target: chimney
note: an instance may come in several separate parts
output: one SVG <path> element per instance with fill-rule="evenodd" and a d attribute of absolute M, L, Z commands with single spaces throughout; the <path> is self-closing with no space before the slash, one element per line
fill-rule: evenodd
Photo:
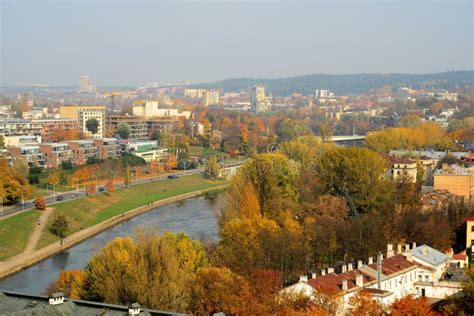
<path fill-rule="evenodd" d="M 343 279 L 342 282 L 342 289 L 343 291 L 347 291 L 348 289 L 348 283 L 346 279 Z"/>
<path fill-rule="evenodd" d="M 374 264 L 373 263 L 373 257 L 369 257 L 368 260 L 368 265 Z"/>
<path fill-rule="evenodd" d="M 377 279 L 378 289 L 381 290 L 381 282 L 382 268 L 383 254 L 380 252 L 379 251 L 377 258 Z"/>
<path fill-rule="evenodd" d="M 400 254 L 402 253 L 402 244 L 398 244 L 397 247 L 397 253 Z"/>
<path fill-rule="evenodd" d="M 428 254 L 428 249 L 426 245 L 423 245 L 422 248 L 422 255 L 425 256 Z"/>
<path fill-rule="evenodd" d="M 416 242 L 413 242 L 412 245 L 412 249 L 415 249 L 417 246 Z"/>
<path fill-rule="evenodd" d="M 317 273 L 316 272 L 312 272 L 311 276 L 313 280 L 314 279 L 317 277 Z"/>
<path fill-rule="evenodd" d="M 327 270 L 323 269 L 321 271 L 321 276 L 325 276 L 326 275 L 326 271 Z"/>
<path fill-rule="evenodd" d="M 140 313 L 140 305 L 137 303 L 133 303 L 129 305 L 128 311 L 128 315 L 131 316 L 139 315 Z"/>
<path fill-rule="evenodd" d="M 342 273 L 345 273 L 347 270 L 347 266 L 346 265 L 342 265 L 341 270 Z"/>
<path fill-rule="evenodd" d="M 333 273 L 334 273 L 334 268 L 333 267 L 329 267 L 328 269 L 327 267 L 327 272 L 328 274 Z"/>
<path fill-rule="evenodd" d="M 64 294 L 61 292 L 58 292 L 54 293 L 50 296 L 48 301 L 49 303 L 49 305 L 58 305 L 64 303 Z"/>
<path fill-rule="evenodd" d="M 357 286 L 362 288 L 363 286 L 364 281 L 363 280 L 363 275 L 361 274 L 357 274 L 356 277 L 356 284 Z"/>
<path fill-rule="evenodd" d="M 308 282 L 308 276 L 306 275 L 301 275 L 299 278 L 299 282 Z"/>
<path fill-rule="evenodd" d="M 353 267 L 352 263 L 348 263 L 347 266 L 347 271 L 352 271 Z"/>
<path fill-rule="evenodd" d="M 358 260 L 357 263 L 357 268 L 361 268 L 363 265 L 363 261 L 362 260 Z"/>
<path fill-rule="evenodd" d="M 410 244 L 406 244 L 405 247 L 405 251 L 411 250 L 410 249 Z"/>
<path fill-rule="evenodd" d="M 392 257 L 394 254 L 393 248 L 393 244 L 387 244 L 387 258 Z"/>

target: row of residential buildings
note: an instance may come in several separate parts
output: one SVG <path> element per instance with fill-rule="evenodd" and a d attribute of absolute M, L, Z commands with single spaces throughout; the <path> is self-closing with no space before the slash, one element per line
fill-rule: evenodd
<path fill-rule="evenodd" d="M 144 159 L 146 162 L 155 161 L 162 162 L 167 156 L 168 150 L 163 148 L 159 148 L 157 141 L 149 140 L 137 141 L 139 140 L 119 140 L 115 138 L 111 138 L 80 140 L 75 140 L 53 143 L 34 143 L 33 136 L 22 136 L 17 144 L 13 146 L 7 146 L 3 153 L 11 163 L 18 159 L 25 161 L 29 167 L 36 167 L 44 169 L 55 168 L 59 167 L 64 162 L 70 162 L 75 165 L 79 165 L 86 164 L 91 159 L 98 159 L 103 160 L 119 158 L 125 152 L 133 154 Z"/>
<path fill-rule="evenodd" d="M 10 118 L 0 119 L 0 135 L 8 136 L 21 135 L 37 135 L 42 137 L 43 141 L 48 142 L 54 141 L 54 133 L 58 131 L 65 133 L 69 131 L 75 131 L 80 133 L 86 138 L 101 139 L 107 136 L 113 136 L 120 124 L 127 124 L 130 128 L 130 139 L 148 139 L 153 130 L 158 130 L 162 132 L 175 130 L 181 121 L 190 118 L 191 111 L 179 111 L 176 109 L 160 109 L 157 101 L 144 101 L 134 105 L 133 110 L 133 115 L 106 115 L 106 106 L 84 106 L 80 105 L 60 106 L 59 112 L 60 118 L 46 119 L 32 119 Z M 92 119 L 98 120 L 97 133 L 92 133 L 87 127 L 87 120 Z"/>

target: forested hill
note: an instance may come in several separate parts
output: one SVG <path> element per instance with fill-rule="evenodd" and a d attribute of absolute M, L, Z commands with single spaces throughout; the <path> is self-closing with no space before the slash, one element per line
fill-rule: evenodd
<path fill-rule="evenodd" d="M 211 88 L 218 88 L 225 92 L 234 91 L 249 90 L 254 84 L 263 84 L 274 96 L 287 96 L 294 92 L 299 92 L 305 95 L 313 93 L 315 89 L 327 89 L 331 90 L 337 94 L 355 94 L 362 93 L 388 85 L 391 86 L 408 86 L 416 89 L 424 87 L 431 87 L 447 89 L 451 89 L 457 86 L 474 85 L 474 70 L 467 71 L 454 71 L 432 74 L 359 74 L 343 75 L 317 74 L 293 77 L 289 78 L 269 79 L 238 78 L 234 79 L 227 79 L 215 82 L 195 85 L 192 87 Z"/>

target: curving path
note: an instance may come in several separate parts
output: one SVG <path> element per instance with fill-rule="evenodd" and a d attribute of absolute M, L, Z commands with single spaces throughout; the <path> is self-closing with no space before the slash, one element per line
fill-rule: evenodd
<path fill-rule="evenodd" d="M 41 236 L 43 232 L 47 225 L 48 220 L 53 211 L 52 208 L 46 208 L 46 210 L 42 211 L 41 215 L 38 220 L 38 222 L 33 231 L 31 234 L 26 247 L 23 252 L 23 254 L 26 254 L 31 253 L 35 250 Z"/>

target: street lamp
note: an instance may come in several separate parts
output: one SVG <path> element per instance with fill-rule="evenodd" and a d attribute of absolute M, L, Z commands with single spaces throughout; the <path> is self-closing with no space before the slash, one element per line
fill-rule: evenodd
<path fill-rule="evenodd" d="M 21 193 L 21 200 L 22 206 L 22 210 L 24 210 L 24 193 L 22 189 L 20 189 Z"/>
<path fill-rule="evenodd" d="M 95 177 L 95 183 L 96 181 L 95 187 L 96 192 L 97 190 L 98 184 L 98 180 L 96 175 L 92 175 Z"/>
<path fill-rule="evenodd" d="M 3 197 L 4 196 L 0 197 L 1 201 L 1 212 L 3 218 L 4 215 L 4 210 L 3 201 Z"/>
<path fill-rule="evenodd" d="M 113 185 L 115 189 L 116 174 L 115 171 L 112 170 L 110 171 L 113 175 Z"/>

